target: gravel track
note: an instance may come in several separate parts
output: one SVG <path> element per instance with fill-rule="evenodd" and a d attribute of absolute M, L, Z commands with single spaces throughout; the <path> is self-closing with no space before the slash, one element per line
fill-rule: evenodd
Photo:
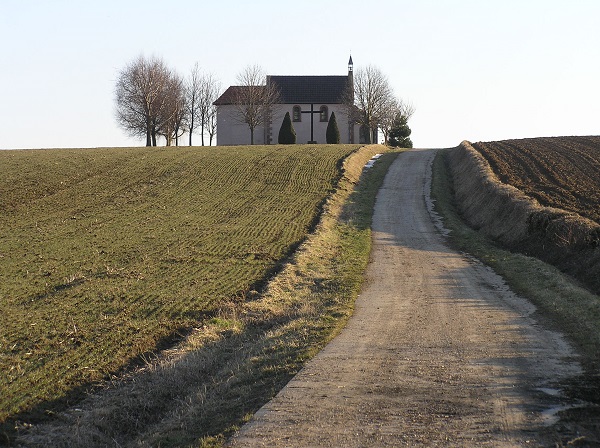
<path fill-rule="evenodd" d="M 436 150 L 414 150 L 400 155 L 391 167 L 379 193 L 374 213 L 372 258 L 355 312 L 345 329 L 307 365 L 274 399 L 263 407 L 229 442 L 232 447 L 257 447 L 474 446 L 540 446 L 552 444 L 552 424 L 554 411 L 569 403 L 560 394 L 557 384 L 581 371 L 573 351 L 560 335 L 544 328 L 535 318 L 535 308 L 528 302 L 514 295 L 494 272 L 469 256 L 449 249 L 436 226 L 429 210 L 430 165 Z"/>

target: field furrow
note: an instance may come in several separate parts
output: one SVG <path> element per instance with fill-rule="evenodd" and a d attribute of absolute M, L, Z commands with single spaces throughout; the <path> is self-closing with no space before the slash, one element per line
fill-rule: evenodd
<path fill-rule="evenodd" d="M 600 175 L 600 137 L 558 137 L 500 141 L 496 142 L 479 142 L 472 145 L 489 161 L 493 170 L 502 182 L 513 185 L 537 200 L 542 205 L 558 208 L 573 212 L 600 223 Z"/>

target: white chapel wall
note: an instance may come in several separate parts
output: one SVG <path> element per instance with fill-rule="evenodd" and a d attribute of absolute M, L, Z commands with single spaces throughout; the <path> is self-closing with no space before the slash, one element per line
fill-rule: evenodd
<path fill-rule="evenodd" d="M 247 125 L 239 122 L 235 114 L 235 106 L 229 105 L 222 105 L 218 107 L 217 120 L 217 145 L 250 145 L 250 131 Z M 348 115 L 346 106 L 341 104 L 325 104 L 328 108 L 329 118 L 334 111 L 340 135 L 340 143 L 350 143 L 350 138 L 348 126 Z M 271 144 L 277 144 L 279 132 L 285 113 L 289 112 L 292 118 L 294 104 L 275 105 L 271 115 Z M 297 138 L 297 144 L 305 144 L 309 142 L 311 137 L 310 126 L 310 114 L 301 114 L 301 122 L 292 122 Z M 318 113 L 313 116 L 314 140 L 320 144 L 326 144 L 326 131 L 328 122 L 321 122 Z M 254 130 L 254 144 L 265 144 L 265 129 L 261 126 Z M 354 125 L 354 143 L 359 143 L 359 125 Z M 310 111 L 310 104 L 298 104 L 303 111 Z M 314 111 L 319 112 L 322 104 L 314 104 Z"/>
<path fill-rule="evenodd" d="M 232 105 L 223 105 L 218 106 L 217 119 L 217 145 L 249 145 L 251 140 L 250 130 L 247 124 L 239 122 L 239 118 L 236 117 L 236 107 Z M 254 144 L 264 144 L 264 127 L 260 126 L 254 129 Z"/>

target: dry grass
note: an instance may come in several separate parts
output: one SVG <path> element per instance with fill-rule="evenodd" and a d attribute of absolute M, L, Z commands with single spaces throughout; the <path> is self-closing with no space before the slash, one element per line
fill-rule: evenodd
<path fill-rule="evenodd" d="M 359 181 L 364 163 L 376 152 L 382 152 L 382 147 L 371 145 L 352 155 L 344 164 L 344 176 L 335 194 L 325 205 L 325 210 L 317 227 L 279 274 L 269 282 L 264 291 L 251 291 L 245 296 L 222 303 L 216 315 L 196 329 L 176 348 L 148 361 L 146 366 L 126 377 L 117 379 L 105 389 L 58 416 L 52 423 L 27 429 L 18 441 L 26 446 L 221 446 L 226 437 L 267 401 L 301 368 L 302 364 L 338 332 L 352 312 L 354 300 L 359 291 L 370 250 L 370 216 L 376 192 L 395 154 L 387 154 Z"/>

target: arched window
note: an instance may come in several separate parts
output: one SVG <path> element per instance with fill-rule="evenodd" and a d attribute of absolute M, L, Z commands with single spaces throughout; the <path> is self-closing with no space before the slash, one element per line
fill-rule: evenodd
<path fill-rule="evenodd" d="M 294 106 L 293 109 L 293 116 L 292 118 L 293 122 L 300 122 L 301 120 L 301 110 L 300 106 Z"/>
<path fill-rule="evenodd" d="M 328 114 L 328 107 L 326 106 L 321 106 L 320 111 L 320 121 L 323 122 L 327 122 L 329 117 Z"/>

